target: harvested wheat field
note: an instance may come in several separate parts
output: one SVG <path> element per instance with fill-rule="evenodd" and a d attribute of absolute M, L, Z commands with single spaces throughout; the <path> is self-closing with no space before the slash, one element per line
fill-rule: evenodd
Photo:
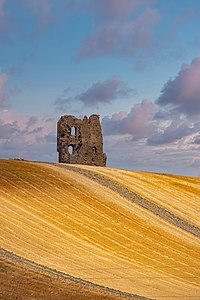
<path fill-rule="evenodd" d="M 19 296 L 18 299 L 51 299 L 48 292 L 56 295 L 53 299 L 143 299 L 147 298 L 156 299 L 200 299 L 200 214 L 200 178 L 186 177 L 85 166 L 41 163 L 11 160 L 0 160 L 0 225 L 1 249 L 0 278 L 3 292 L 0 299 L 15 299 L 8 291 L 16 289 L 16 293 L 24 293 L 24 298 Z M 9 276 L 13 277 L 13 283 L 7 284 Z M 29 289 L 33 292 L 31 297 L 27 294 Z M 19 279 L 26 284 L 19 285 Z"/>

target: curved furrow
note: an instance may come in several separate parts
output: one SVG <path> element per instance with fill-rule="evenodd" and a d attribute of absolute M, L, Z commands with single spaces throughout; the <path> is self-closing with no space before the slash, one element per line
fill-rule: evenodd
<path fill-rule="evenodd" d="M 93 180 L 94 180 L 104 186 L 109 188 L 114 191 L 118 193 L 122 196 L 148 210 L 172 224 L 200 238 L 200 228 L 189 223 L 179 217 L 168 211 L 164 208 L 159 206 L 158 205 L 147 200 L 136 194 L 117 182 L 109 180 L 104 176 L 94 171 L 89 170 L 87 169 L 79 168 L 77 165 L 76 167 L 67 165 L 55 164 L 57 167 L 64 168 L 74 171 L 83 175 Z"/>
<path fill-rule="evenodd" d="M 0 262 L 1 268 L 6 268 L 6 273 L 8 273 L 8 268 L 12 266 L 11 270 L 12 276 L 16 271 L 16 275 L 29 280 L 28 284 L 32 286 L 32 291 L 38 294 L 37 296 L 41 298 L 41 289 L 49 288 L 50 284 L 52 287 L 52 279 L 56 279 L 56 281 L 53 281 L 53 286 L 56 290 L 54 296 L 54 291 L 51 291 L 50 294 L 43 292 L 43 296 L 42 299 L 47 299 L 47 297 L 51 298 L 51 295 L 57 299 L 66 299 L 66 294 L 67 294 L 75 299 L 73 289 L 75 288 L 79 291 L 81 291 L 80 294 L 84 300 L 89 299 L 101 299 L 116 300 L 126 299 L 141 300 L 152 300 L 152 299 L 128 293 L 122 292 L 118 290 L 111 289 L 107 287 L 101 286 L 85 280 L 75 277 L 69 275 L 36 263 L 32 261 L 28 260 L 17 255 L 2 248 L 0 248 Z M 18 291 L 15 286 L 15 290 L 12 296 L 16 296 L 16 292 L 19 292 L 21 298 L 23 291 L 24 293 L 23 287 L 20 286 L 20 278 L 17 282 L 17 279 L 13 276 L 12 282 L 14 280 L 18 286 Z M 39 279 L 39 287 L 38 289 L 37 284 L 34 288 L 34 282 L 38 275 Z M 61 293 L 59 296 L 61 282 L 63 284 L 61 291 L 64 290 L 65 293 Z M 4 289 L 4 294 L 2 290 L 2 296 L 8 294 L 3 286 Z M 32 281 L 30 272 L 33 272 L 34 277 Z M 10 289 L 9 283 L 5 288 Z M 1 269 L 0 270 L 0 283 L 1 281 Z M 8 276 L 7 280 L 8 282 L 10 278 Z M 80 293 L 77 293 L 78 298 Z M 5 272 L 3 275 L 5 278 Z M 11 293 L 9 290 L 9 295 Z M 28 271 L 28 274 L 25 273 Z M 13 288 L 15 283 L 14 281 Z M 1 297 L 1 291 L 0 294 Z"/>
<path fill-rule="evenodd" d="M 199 281 L 200 276 L 199 243 L 197 236 L 183 230 L 156 214 L 127 198 L 128 187 L 124 192 L 122 185 L 106 176 L 102 176 L 107 185 L 99 181 L 96 175 L 92 172 L 89 177 L 77 171 L 50 164 L 42 163 L 7 161 L 0 161 L 0 229 L 1 247 L 13 252 L 18 255 L 35 262 L 93 283 L 139 295 L 143 295 L 148 298 L 165 299 L 179 299 L 196 297 L 200 294 Z M 123 190 L 123 194 L 111 188 L 113 181 L 119 189 Z M 109 169 L 102 169 L 102 172 L 110 174 Z M 94 166 L 93 170 L 98 173 L 99 169 Z M 77 170 L 85 167 L 83 166 L 76 166 Z"/>
<path fill-rule="evenodd" d="M 164 208 L 194 226 L 200 227 L 200 220 L 199 216 L 200 212 L 200 178 L 196 177 L 190 177 L 165 174 L 159 174 L 147 172 L 132 171 L 128 171 L 116 169 L 111 169 L 105 168 L 95 167 L 96 172 L 102 175 L 106 176 L 106 178 L 116 181 L 120 184 L 126 187 L 130 190 L 151 202 L 155 203 L 159 206 Z M 94 170 L 91 166 L 79 166 L 86 169 Z"/>

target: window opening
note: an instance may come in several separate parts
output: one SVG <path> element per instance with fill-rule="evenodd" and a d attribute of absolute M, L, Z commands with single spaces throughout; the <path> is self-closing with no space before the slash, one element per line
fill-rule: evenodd
<path fill-rule="evenodd" d="M 93 153 L 97 153 L 97 149 L 94 145 L 94 147 L 92 147 L 92 151 Z"/>
<path fill-rule="evenodd" d="M 73 146 L 71 145 L 68 146 L 68 151 L 71 156 L 73 153 Z"/>
<path fill-rule="evenodd" d="M 76 135 L 76 127 L 72 126 L 71 129 L 71 135 L 74 136 Z"/>

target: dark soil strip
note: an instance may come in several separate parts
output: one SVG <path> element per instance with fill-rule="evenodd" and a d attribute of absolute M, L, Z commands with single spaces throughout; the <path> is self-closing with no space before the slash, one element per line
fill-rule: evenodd
<path fill-rule="evenodd" d="M 193 225 L 175 215 L 163 208 L 143 198 L 130 190 L 124 186 L 114 181 L 109 179 L 104 176 L 99 174 L 94 171 L 87 170 L 72 166 L 60 164 L 53 164 L 58 167 L 63 168 L 65 168 L 69 170 L 74 171 L 83 175 L 112 190 L 116 192 L 122 196 L 148 210 L 172 224 L 188 232 L 195 236 L 200 238 L 200 228 Z"/>
<path fill-rule="evenodd" d="M 35 271 L 40 273 L 51 277 L 57 279 L 69 281 L 73 283 L 77 284 L 77 287 L 81 285 L 91 289 L 91 291 L 95 291 L 101 293 L 105 292 L 106 293 L 111 296 L 114 295 L 112 296 L 120 297 L 124 299 L 145 300 L 153 300 L 152 298 L 148 298 L 116 290 L 96 284 L 93 283 L 88 281 L 77 278 L 56 270 L 47 267 L 29 260 L 21 257 L 0 247 L 0 257 L 1 257 L 13 263 L 20 265 L 24 267 L 27 267 Z M 105 299 L 104 296 L 103 299 Z"/>

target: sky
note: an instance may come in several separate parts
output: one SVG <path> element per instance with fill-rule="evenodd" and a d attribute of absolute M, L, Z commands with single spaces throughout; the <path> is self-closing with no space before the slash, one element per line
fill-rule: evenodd
<path fill-rule="evenodd" d="M 104 150 L 107 154 L 107 167 L 196 176 L 200 175 L 200 0 L 194 0 L 0 0 L 0 158 L 20 158 L 43 161 L 57 161 L 56 142 L 56 123 L 61 115 L 73 115 L 79 118 L 99 113 L 103 131 Z"/>

